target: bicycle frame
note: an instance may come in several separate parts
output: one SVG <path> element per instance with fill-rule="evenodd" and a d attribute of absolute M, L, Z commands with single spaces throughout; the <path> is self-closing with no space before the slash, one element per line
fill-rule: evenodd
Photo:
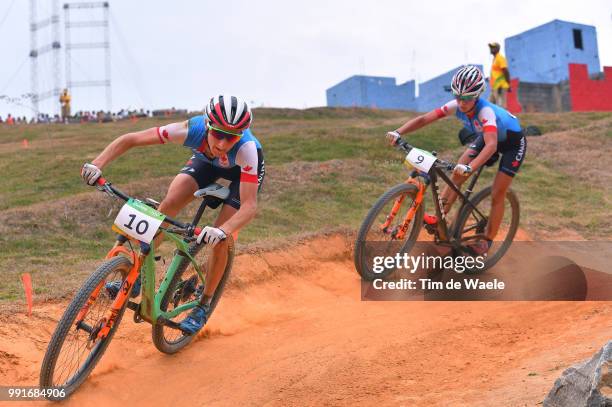
<path fill-rule="evenodd" d="M 418 189 L 417 194 L 410 208 L 407 213 L 401 226 L 394 238 L 402 240 L 417 210 L 422 203 L 423 196 L 428 185 L 432 184 L 432 196 L 435 203 L 437 217 L 439 220 L 437 224 L 436 243 L 443 245 L 450 246 L 457 249 L 461 246 L 460 242 L 464 240 L 472 239 L 478 237 L 477 235 L 461 240 L 461 232 L 456 228 L 450 232 L 444 210 L 444 204 L 439 193 L 438 180 L 442 179 L 461 200 L 461 205 L 457 213 L 460 213 L 466 206 L 470 206 L 476 214 L 486 221 L 487 218 L 469 199 L 484 167 L 482 165 L 472 177 L 464 194 L 446 174 L 443 169 L 452 169 L 454 165 L 440 160 L 441 165 L 434 165 L 427 174 L 417 170 L 412 171 L 409 178 L 405 182 L 415 185 Z M 404 199 L 403 195 L 396 200 L 392 209 L 385 221 L 380 227 L 384 230 L 389 227 L 399 210 Z M 411 151 L 403 145 L 400 145 L 406 152 Z"/>
<path fill-rule="evenodd" d="M 104 281 L 93 291 L 85 306 L 79 311 L 75 326 L 93 334 L 97 328 L 96 339 L 103 339 L 108 335 L 114 324 L 117 317 L 127 302 L 129 307 L 135 311 L 140 319 L 155 325 L 160 317 L 169 320 L 183 312 L 194 307 L 198 304 L 196 300 L 183 304 L 170 311 L 161 311 L 161 302 L 172 281 L 179 266 L 187 258 L 191 262 L 201 281 L 205 281 L 205 277 L 200 267 L 193 256 L 189 252 L 189 242 L 185 238 L 162 227 L 159 231 L 174 243 L 177 249 L 171 263 L 168 268 L 158 290 L 155 289 L 155 254 L 154 245 L 144 243 L 119 233 L 114 246 L 106 255 L 107 260 L 119 255 L 124 255 L 132 260 L 132 265 L 118 292 L 106 316 L 101 319 L 98 327 L 89 327 L 83 321 L 90 307 L 96 300 L 106 281 Z M 133 303 L 129 299 L 132 287 L 140 274 L 142 297 L 140 304 Z M 194 230 L 201 218 L 208 203 L 206 197 L 202 202 L 192 222 L 186 225 Z M 133 249 L 132 242 L 140 248 L 139 254 Z M 125 242 L 130 242 L 130 249 L 124 246 Z"/>
<path fill-rule="evenodd" d="M 454 243 L 459 237 L 461 233 L 456 229 L 449 233 L 448 223 L 444 211 L 444 204 L 438 191 L 438 179 L 441 178 L 461 200 L 461 205 L 457 213 L 461 212 L 465 206 L 469 206 L 480 216 L 484 219 L 487 217 L 468 199 L 472 193 L 476 183 L 484 167 L 481 166 L 478 170 L 472 177 L 464 194 L 456 184 L 438 167 L 434 167 L 428 176 L 432 185 L 432 196 L 435 203 L 436 201 L 436 215 L 440 221 L 436 224 L 439 238 L 439 243 L 451 243 L 454 247 Z"/>

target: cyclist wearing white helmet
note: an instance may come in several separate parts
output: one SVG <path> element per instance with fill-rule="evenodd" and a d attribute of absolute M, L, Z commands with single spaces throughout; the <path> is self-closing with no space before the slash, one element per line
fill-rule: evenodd
<path fill-rule="evenodd" d="M 454 99 L 439 108 L 410 120 L 396 130 L 387 133 L 387 138 L 393 146 L 400 136 L 410 133 L 439 119 L 453 114 L 464 124 L 464 131 L 475 135 L 475 139 L 459 159 L 452 177 L 453 182 L 459 186 L 475 171 L 499 153 L 502 157 L 499 165 L 499 169 L 492 186 L 492 206 L 486 233 L 486 239 L 472 245 L 472 249 L 478 254 L 485 254 L 490 247 L 503 218 L 505 195 L 525 156 L 527 144 L 518 119 L 506 110 L 480 97 L 486 88 L 485 77 L 476 66 L 464 66 L 458 70 L 452 78 L 451 87 Z M 446 187 L 441 196 L 444 203 L 444 211 L 448 213 L 457 196 L 450 188 Z M 438 221 L 435 216 L 425 215 L 425 223 L 434 224 Z"/>
<path fill-rule="evenodd" d="M 185 332 L 196 333 L 206 322 L 211 298 L 223 273 L 227 255 L 227 244 L 224 239 L 228 233 L 236 237 L 239 230 L 254 218 L 257 207 L 257 194 L 263 181 L 265 169 L 261 145 L 249 129 L 253 116 L 248 104 L 240 98 L 228 94 L 212 97 L 205 108 L 205 114 L 183 121 L 120 136 L 107 146 L 102 153 L 91 162 L 83 165 L 81 175 L 89 185 L 94 185 L 102 173 L 102 169 L 132 147 L 173 143 L 181 144 L 191 149 L 193 154 L 171 183 L 165 197 L 159 206 L 159 211 L 173 218 L 194 199 L 194 193 L 221 178 L 230 180 L 230 196 L 225 200 L 213 227 L 206 226 L 198 237 L 199 244 L 203 241 L 213 246 L 214 259 L 210 278 L 199 306 L 195 307 L 180 326 Z M 106 287 L 112 297 L 116 296 L 122 282 L 109 282 Z M 134 293 L 141 291 L 135 283 Z"/>

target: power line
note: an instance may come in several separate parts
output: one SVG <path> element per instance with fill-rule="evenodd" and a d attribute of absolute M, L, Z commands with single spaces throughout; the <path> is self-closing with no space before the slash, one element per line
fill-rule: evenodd
<path fill-rule="evenodd" d="M 119 25 L 113 11 L 111 9 L 110 15 L 111 21 L 114 27 L 114 32 L 118 40 L 124 57 L 128 63 L 128 66 L 132 66 L 132 70 L 129 70 L 133 80 L 132 81 L 135 87 L 139 97 L 144 104 L 150 104 L 150 99 L 148 94 L 142 86 L 141 81 L 142 76 L 138 65 L 134 58 L 132 57 Z"/>
<path fill-rule="evenodd" d="M 0 94 L 3 94 L 10 86 L 14 80 L 21 71 L 23 67 L 28 60 L 29 56 L 26 56 L 17 69 L 11 76 L 8 81 L 6 85 L 0 90 Z"/>
<path fill-rule="evenodd" d="M 3 17 L 0 21 L 0 30 L 1 30 L 4 23 L 8 17 L 9 14 L 16 0 L 13 0 L 10 4 Z"/>

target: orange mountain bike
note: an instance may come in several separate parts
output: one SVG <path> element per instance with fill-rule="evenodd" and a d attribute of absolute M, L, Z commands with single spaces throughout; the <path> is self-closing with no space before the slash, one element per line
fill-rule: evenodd
<path fill-rule="evenodd" d="M 411 171 L 409 178 L 403 183 L 393 187 L 382 195 L 367 214 L 358 233 L 354 253 L 354 261 L 356 269 L 363 279 L 369 281 L 387 277 L 394 269 L 388 269 L 381 273 L 373 272 L 372 259 L 382 253 L 410 253 L 419 237 L 423 225 L 425 192 L 430 185 L 438 222 L 434 225 L 425 224 L 427 232 L 432 235 L 435 244 L 450 248 L 453 256 L 474 256 L 474 252 L 466 245 L 484 237 L 491 206 L 491 185 L 472 196 L 475 186 L 484 166 L 480 167 L 474 174 L 465 192 L 461 192 L 444 171 L 453 171 L 456 164 L 438 159 L 435 152 L 428 152 L 414 147 L 400 138 L 397 143 L 397 147 L 407 153 L 404 163 Z M 482 272 L 496 264 L 503 256 L 511 245 L 519 224 L 519 201 L 513 190 L 508 190 L 504 203 L 504 216 L 498 233 L 484 261 L 484 267 L 469 269 L 465 273 Z M 461 204 L 454 218 L 454 223 L 450 224 L 448 217 L 444 212 L 438 186 L 439 178 L 443 181 L 457 194 Z M 492 165 L 496 160 L 490 160 L 486 165 Z"/>

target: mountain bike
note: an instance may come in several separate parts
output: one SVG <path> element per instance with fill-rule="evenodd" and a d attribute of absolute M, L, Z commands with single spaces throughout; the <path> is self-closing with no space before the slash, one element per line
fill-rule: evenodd
<path fill-rule="evenodd" d="M 111 196 L 126 201 L 115 219 L 113 230 L 118 233 L 115 244 L 106 256 L 106 260 L 91 274 L 78 291 L 59 321 L 49 344 L 41 367 L 40 388 L 60 388 L 65 390 L 64 399 L 73 393 L 84 381 L 100 360 L 117 330 L 127 308 L 134 310 L 134 323 L 147 322 L 152 325 L 152 340 L 159 351 L 169 354 L 177 352 L 189 344 L 195 337 L 182 332 L 177 321 L 182 320 L 192 308 L 198 304 L 206 283 L 207 266 L 212 250 L 205 250 L 206 245 L 195 242 L 201 230 L 197 225 L 207 206 L 215 207 L 229 195 L 229 189 L 217 184 L 211 184 L 193 194 L 202 201 L 191 223 L 185 224 L 164 215 L 157 210 L 159 203 L 149 198 L 143 202 L 125 194 L 101 177 L 97 183 L 97 187 Z M 156 279 L 156 259 L 153 239 L 160 233 L 176 246 L 173 257 L 158 286 Z M 232 268 L 234 253 L 234 242 L 229 234 L 227 260 L 223 274 L 211 300 L 209 317 L 217 306 Z M 137 278 L 141 278 L 141 302 L 129 300 L 139 294 L 132 291 Z M 114 297 L 107 288 L 106 282 L 121 281 L 120 289 Z"/>
<path fill-rule="evenodd" d="M 426 231 L 433 236 L 434 244 L 449 248 L 452 256 L 475 256 L 473 250 L 466 246 L 471 242 L 484 238 L 491 205 L 491 185 L 472 195 L 476 184 L 485 166 L 480 167 L 473 175 L 465 192 L 461 192 L 445 172 L 454 170 L 456 164 L 439 159 L 436 152 L 429 152 L 412 146 L 400 138 L 395 146 L 407 154 L 404 163 L 411 172 L 408 179 L 404 183 L 394 186 L 380 197 L 367 214 L 359 230 L 355 245 L 354 262 L 357 271 L 363 279 L 369 281 L 386 277 L 392 273 L 394 269 L 387 269 L 381 272 L 374 272 L 372 268 L 373 257 L 385 253 L 410 253 L 418 239 L 424 223 L 424 194 L 430 186 L 438 222 L 433 225 L 425 224 Z M 503 256 L 511 245 L 518 228 L 520 212 L 519 201 L 515 193 L 509 189 L 504 199 L 504 216 L 498 233 L 481 267 L 466 268 L 465 273 L 472 274 L 483 272 L 495 265 Z M 457 195 L 461 204 L 454 217 L 454 222 L 450 224 L 449 215 L 444 213 L 444 203 L 439 195 L 438 180 L 444 181 Z M 486 166 L 492 166 L 498 157 L 494 156 L 487 162 Z"/>

